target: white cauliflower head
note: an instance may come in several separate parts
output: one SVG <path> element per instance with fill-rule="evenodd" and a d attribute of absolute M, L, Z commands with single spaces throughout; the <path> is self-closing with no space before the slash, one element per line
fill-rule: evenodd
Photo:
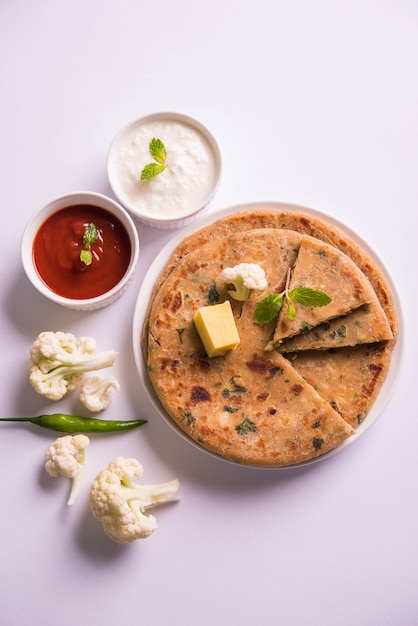
<path fill-rule="evenodd" d="M 82 337 L 78 339 L 72 334 L 59 331 L 45 331 L 40 333 L 31 346 L 28 368 L 30 383 L 38 393 L 54 401 L 59 400 L 72 391 L 79 385 L 81 378 L 84 373 L 112 366 L 118 354 L 113 350 L 95 354 L 96 342 L 92 337 Z"/>
<path fill-rule="evenodd" d="M 109 463 L 108 467 L 99 473 L 91 486 L 90 495 L 90 505 L 94 516 L 100 521 L 107 536 L 115 542 L 130 542 L 140 538 L 148 538 L 157 528 L 156 518 L 151 515 L 145 515 L 145 510 L 162 503 L 178 500 L 179 481 L 175 480 L 155 485 L 143 485 L 138 483 L 143 474 L 143 467 L 136 459 L 119 456 Z"/>
<path fill-rule="evenodd" d="M 80 384 L 80 392 L 79 399 L 90 412 L 99 412 L 107 408 L 111 403 L 113 396 L 113 392 L 119 391 L 120 385 L 117 379 L 113 376 L 102 378 L 98 376 L 84 377 Z"/>
<path fill-rule="evenodd" d="M 85 451 L 90 442 L 89 438 L 85 435 L 81 434 L 75 435 L 68 435 L 57 438 L 49 447 L 46 453 L 45 469 L 50 476 L 55 477 L 59 475 L 73 480 L 70 495 L 67 504 L 70 505 L 74 504 L 83 478 L 85 462 Z"/>
<path fill-rule="evenodd" d="M 250 289 L 263 290 L 267 288 L 267 281 L 264 269 L 260 265 L 252 263 L 240 263 L 235 266 L 225 268 L 222 272 L 220 277 L 224 282 L 233 284 L 235 288 L 234 290 L 228 290 L 229 295 L 236 300 L 241 301 L 248 300 Z"/>

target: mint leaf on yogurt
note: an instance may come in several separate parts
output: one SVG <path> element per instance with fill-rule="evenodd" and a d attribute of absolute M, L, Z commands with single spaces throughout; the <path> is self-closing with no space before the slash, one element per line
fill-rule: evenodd
<path fill-rule="evenodd" d="M 150 163 L 144 167 L 141 173 L 141 180 L 146 180 L 150 179 L 159 174 L 165 169 L 165 165 L 161 165 L 157 163 Z"/>
<path fill-rule="evenodd" d="M 161 140 L 157 138 L 153 138 L 150 142 L 149 147 L 149 151 L 155 162 L 150 163 L 144 166 L 143 170 L 142 168 L 140 179 L 143 180 L 148 180 L 159 174 L 164 171 L 166 167 L 165 163 L 166 159 L 166 149 L 164 144 Z"/>
<path fill-rule="evenodd" d="M 149 150 L 152 157 L 160 164 L 165 164 L 166 158 L 166 149 L 164 144 L 161 140 L 157 138 L 153 138 L 149 145 Z"/>

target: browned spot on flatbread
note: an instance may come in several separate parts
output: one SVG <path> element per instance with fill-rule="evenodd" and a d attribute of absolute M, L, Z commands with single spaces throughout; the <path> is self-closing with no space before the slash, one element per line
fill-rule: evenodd
<path fill-rule="evenodd" d="M 382 371 L 382 366 L 379 364 L 377 365 L 373 363 L 372 362 L 369 366 L 369 368 L 373 373 L 375 378 L 378 378 Z"/>
<path fill-rule="evenodd" d="M 190 398 L 193 403 L 208 402 L 210 402 L 211 398 L 211 396 L 209 392 L 205 387 L 199 386 L 193 386 L 191 390 L 191 393 Z"/>
<path fill-rule="evenodd" d="M 291 386 L 291 391 L 294 393 L 292 394 L 298 395 L 302 392 L 303 388 L 300 384 L 297 383 Z"/>
<path fill-rule="evenodd" d="M 178 311 L 181 306 L 182 297 L 179 291 L 173 291 L 175 292 L 166 293 L 162 303 L 162 306 L 169 311 L 174 314 Z"/>
<path fill-rule="evenodd" d="M 260 356 L 254 355 L 252 359 L 245 364 L 253 373 L 264 375 L 270 378 L 274 376 L 283 372 L 283 369 L 275 363 L 269 359 L 266 359 Z"/>
<path fill-rule="evenodd" d="M 179 364 L 178 360 L 170 357 L 163 357 L 161 360 L 161 371 L 163 371 L 169 368 L 172 372 Z"/>
<path fill-rule="evenodd" d="M 258 394 L 257 398 L 260 402 L 264 402 L 268 399 L 270 395 L 269 392 L 266 391 L 259 394 Z"/>
<path fill-rule="evenodd" d="M 208 359 L 200 358 L 198 358 L 198 366 L 200 370 L 204 372 L 208 372 L 210 369 L 210 363 Z"/>

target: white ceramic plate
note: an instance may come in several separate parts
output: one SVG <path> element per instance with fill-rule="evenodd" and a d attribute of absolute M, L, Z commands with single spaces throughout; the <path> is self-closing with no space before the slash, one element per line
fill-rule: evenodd
<path fill-rule="evenodd" d="M 211 456 L 229 463 L 233 462 L 207 450 L 189 437 L 181 430 L 164 409 L 155 393 L 149 378 L 146 365 L 141 349 L 141 337 L 148 304 L 157 278 L 175 249 L 185 237 L 226 216 L 249 210 L 274 210 L 292 212 L 301 212 L 305 214 L 314 216 L 337 227 L 357 243 L 370 257 L 381 270 L 392 290 L 399 319 L 399 335 L 392 357 L 390 369 L 378 396 L 367 417 L 358 428 L 355 434 L 344 441 L 341 445 L 326 453 L 311 460 L 298 464 L 285 467 L 278 467 L 269 469 L 287 469 L 318 462 L 327 458 L 350 445 L 366 432 L 381 414 L 387 405 L 393 393 L 399 378 L 403 349 L 403 326 L 401 316 L 400 300 L 394 283 L 387 269 L 371 247 L 358 235 L 344 224 L 332 217 L 324 214 L 317 210 L 302 206 L 277 202 L 261 202 L 238 205 L 213 213 L 185 228 L 172 239 L 162 250 L 151 265 L 144 279 L 140 289 L 135 309 L 133 323 L 133 347 L 135 360 L 139 376 L 150 399 L 157 411 L 166 422 L 173 429 L 184 439 L 197 448 Z"/>

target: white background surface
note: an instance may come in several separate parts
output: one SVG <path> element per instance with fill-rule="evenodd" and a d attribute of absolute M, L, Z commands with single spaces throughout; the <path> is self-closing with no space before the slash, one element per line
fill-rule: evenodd
<path fill-rule="evenodd" d="M 75 507 L 66 507 L 68 481 L 48 477 L 43 468 L 44 453 L 55 434 L 30 427 L 3 424 L 0 431 L 1 548 L 0 623 L 4 626 L 97 624 L 216 625 L 412 626 L 418 622 L 417 461 L 418 420 L 416 408 L 416 277 L 418 101 L 418 4 L 412 0 L 222 1 L 64 0 L 0 2 L 0 115 L 1 245 L 1 416 L 82 411 L 74 396 L 52 406 L 31 390 L 26 373 L 29 346 L 40 331 L 57 329 L 95 337 L 100 350 L 115 348 L 119 353 L 115 373 L 123 386 L 108 412 L 109 417 L 148 417 L 148 425 L 132 433 L 92 438 L 83 490 Z M 212 209 L 248 201 L 277 200 L 308 205 L 340 219 L 368 241 L 389 268 L 403 301 L 406 347 L 402 375 L 391 401 L 376 424 L 352 446 L 321 463 L 300 470 L 255 470 L 233 466 L 205 455 L 183 441 L 156 415 L 140 384 L 134 366 L 131 335 L 136 296 L 150 262 L 175 233 L 138 226 L 142 249 L 134 281 L 121 300 L 100 312 L 78 313 L 55 307 L 31 289 L 20 264 L 20 237 L 31 214 L 58 194 L 83 189 L 110 194 L 105 167 L 107 150 L 115 133 L 135 117 L 160 110 L 182 111 L 206 123 L 220 142 L 224 161 L 223 180 Z M 88 488 L 96 473 L 116 455 L 136 456 L 144 465 L 146 483 L 179 478 L 182 501 L 155 510 L 159 528 L 151 538 L 122 546 L 108 540 L 88 510 Z"/>

